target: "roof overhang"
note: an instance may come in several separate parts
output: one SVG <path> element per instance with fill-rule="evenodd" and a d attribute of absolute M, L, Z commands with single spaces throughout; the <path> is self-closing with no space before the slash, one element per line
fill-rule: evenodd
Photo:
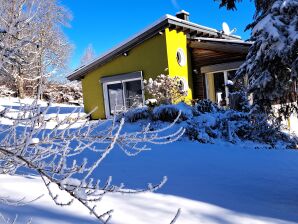
<path fill-rule="evenodd" d="M 103 65 L 117 57 L 122 55 L 132 49 L 146 40 L 156 35 L 167 28 L 182 31 L 188 34 L 190 38 L 201 37 L 206 37 L 210 39 L 215 38 L 222 38 L 228 40 L 240 40 L 240 37 L 232 35 L 228 35 L 224 34 L 220 31 L 203 26 L 184 20 L 178 18 L 170 15 L 166 15 L 166 16 L 156 22 L 147 28 L 116 47 L 112 49 L 90 63 L 81 67 L 77 69 L 67 76 L 67 79 L 71 81 L 76 80 L 82 79 L 85 75 L 99 67 Z"/>
<path fill-rule="evenodd" d="M 207 73 L 212 71 L 221 70 L 226 70 L 230 68 L 236 68 L 240 66 L 246 58 L 249 50 L 253 42 L 246 42 L 242 40 L 233 40 L 210 38 L 199 37 L 189 40 L 188 46 L 193 49 L 191 52 L 192 56 L 192 65 L 196 70 L 200 69 L 201 73 Z"/>
<path fill-rule="evenodd" d="M 199 38 L 195 38 L 190 41 L 189 45 L 191 48 L 211 50 L 224 52 L 247 54 L 249 49 L 251 46 L 253 42 L 246 42 L 242 40 L 233 40 L 225 39 L 211 38 L 197 37 Z"/>

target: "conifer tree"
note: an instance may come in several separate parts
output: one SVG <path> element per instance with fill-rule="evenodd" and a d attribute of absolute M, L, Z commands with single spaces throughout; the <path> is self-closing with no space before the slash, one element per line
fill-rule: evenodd
<path fill-rule="evenodd" d="M 249 52 L 245 62 L 238 71 L 238 77 L 248 75 L 248 89 L 249 93 L 253 93 L 254 104 L 260 110 L 264 112 L 272 112 L 272 105 L 276 104 L 280 105 L 279 110 L 279 114 L 288 117 L 294 112 L 298 112 L 297 101 L 297 95 L 296 90 L 298 70 L 298 0 L 254 0 L 256 11 L 254 17 L 254 21 L 248 25 L 246 29 L 251 29 L 251 36 L 250 40 L 254 42 Z M 221 0 L 220 6 L 229 9 L 236 9 L 236 3 L 241 1 L 231 0 Z"/>

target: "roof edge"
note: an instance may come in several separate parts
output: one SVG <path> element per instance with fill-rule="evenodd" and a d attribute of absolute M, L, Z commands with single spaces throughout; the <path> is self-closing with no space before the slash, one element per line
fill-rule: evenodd
<path fill-rule="evenodd" d="M 222 38 L 236 40 L 242 40 L 238 36 L 222 34 L 220 31 L 188 21 L 180 19 L 171 15 L 167 14 L 158 20 L 141 31 L 124 41 L 114 47 L 108 51 L 104 53 L 86 65 L 84 65 L 76 69 L 68 75 L 67 74 L 67 79 L 71 81 L 78 80 L 84 77 L 87 73 L 108 62 L 114 58 L 130 50 L 141 43 L 155 35 L 167 27 L 171 26 L 179 26 L 183 27 L 183 28 L 210 34 L 216 36 L 222 35 Z"/>

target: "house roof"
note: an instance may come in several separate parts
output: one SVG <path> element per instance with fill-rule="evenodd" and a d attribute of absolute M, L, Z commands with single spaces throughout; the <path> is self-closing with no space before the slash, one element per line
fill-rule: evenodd
<path fill-rule="evenodd" d="M 148 27 L 122 43 L 105 53 L 88 64 L 80 67 L 67 76 L 67 79 L 71 81 L 76 80 L 82 79 L 85 75 L 108 62 L 130 50 L 136 46 L 142 43 L 146 40 L 149 39 L 157 34 L 167 28 L 180 30 L 185 32 L 191 37 L 203 37 L 211 39 L 212 38 L 231 40 L 235 41 L 240 40 L 239 36 L 225 34 L 221 31 L 207 27 L 185 20 L 180 19 L 174 16 L 169 15 L 165 15 L 165 16 Z"/>

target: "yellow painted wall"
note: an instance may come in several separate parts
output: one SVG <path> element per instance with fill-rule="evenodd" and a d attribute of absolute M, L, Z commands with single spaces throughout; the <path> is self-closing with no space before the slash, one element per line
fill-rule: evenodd
<path fill-rule="evenodd" d="M 214 103 L 216 100 L 215 92 L 214 79 L 214 75 L 212 74 L 206 74 L 206 77 L 208 85 L 207 89 L 208 91 L 208 96 L 209 100 L 213 101 Z"/>
<path fill-rule="evenodd" d="M 185 99 L 186 103 L 192 99 L 192 74 L 191 64 L 190 53 L 188 50 L 187 45 L 187 37 L 185 33 L 181 31 L 177 33 L 177 30 L 169 30 L 168 28 L 165 30 L 167 47 L 168 69 L 169 67 L 168 74 L 173 77 L 178 76 L 183 78 L 187 81 L 189 88 L 187 97 Z M 185 66 L 180 66 L 177 61 L 177 51 L 180 47 L 185 53 L 187 58 L 187 62 Z"/>
<path fill-rule="evenodd" d="M 138 71 L 143 71 L 144 78 L 147 79 L 151 77 L 153 79 L 160 74 L 164 74 L 168 67 L 167 57 L 166 40 L 165 34 L 158 35 L 144 42 L 128 52 L 128 56 L 120 56 L 97 69 L 93 71 L 82 79 L 83 95 L 85 111 L 87 113 L 91 112 L 95 108 L 97 107 L 97 110 L 91 115 L 92 119 L 105 118 L 104 99 L 102 85 L 100 82 L 100 78 L 107 76 L 109 76 L 126 73 Z"/>
<path fill-rule="evenodd" d="M 164 34 L 159 34 L 144 42 L 128 52 L 128 56 L 119 56 L 111 61 L 88 74 L 82 79 L 83 95 L 85 111 L 87 114 L 96 108 L 98 109 L 90 116 L 94 119 L 105 118 L 105 114 L 103 90 L 100 80 L 103 77 L 138 71 L 142 71 L 143 73 L 144 79 L 154 78 L 161 74 L 168 74 L 173 77 L 176 76 L 183 77 L 188 82 L 189 90 L 185 101 L 188 102 L 192 99 L 192 79 L 191 74 L 192 74 L 190 54 L 187 48 L 187 36 L 182 32 L 178 32 L 175 30 L 166 29 Z M 184 66 L 180 66 L 177 61 L 177 51 L 179 48 L 183 49 L 187 57 L 187 64 Z"/>

